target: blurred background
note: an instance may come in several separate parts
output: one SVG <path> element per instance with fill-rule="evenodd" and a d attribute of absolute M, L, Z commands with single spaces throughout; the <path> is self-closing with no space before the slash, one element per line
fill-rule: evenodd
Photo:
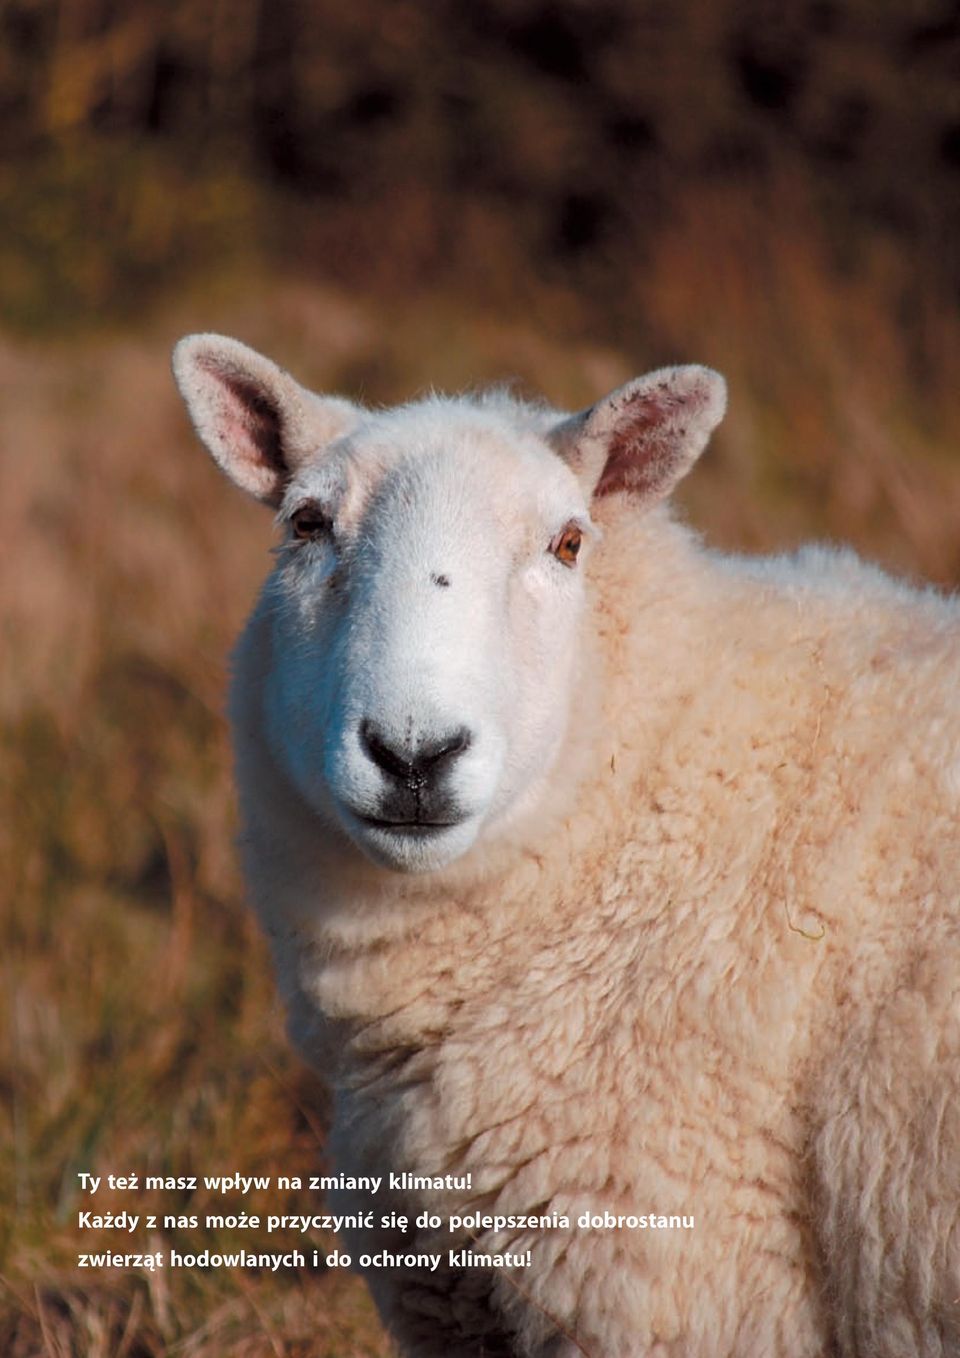
<path fill-rule="evenodd" d="M 347 1358 L 388 1353 L 361 1285 L 338 1274 L 77 1272 L 78 1248 L 128 1248 L 117 1234 L 77 1237 L 77 1173 L 310 1173 L 323 1151 L 324 1100 L 287 1050 L 264 951 L 246 914 L 231 845 L 236 827 L 223 708 L 227 651 L 269 562 L 270 516 L 221 482 L 191 435 L 168 374 L 169 345 L 186 330 L 220 329 L 267 351 L 308 383 L 375 403 L 507 377 L 567 408 L 584 404 L 637 372 L 675 360 L 711 363 L 731 381 L 729 418 L 680 498 L 687 516 L 714 544 L 764 550 L 811 536 L 845 539 L 892 568 L 954 588 L 960 578 L 960 12 L 944 0 L 490 0 L 486 3 L 351 0 L 1 0 L 0 35 L 0 890 L 3 1023 L 0 1032 L 0 1353 L 18 1358 L 150 1358 L 162 1354 Z M 252 1246 L 251 1236 L 169 1229 L 152 1247 Z M 136 1195 L 140 1211 L 170 1210 L 175 1199 Z M 200 1192 L 178 1202 L 183 1213 L 213 1210 Z M 132 1205 L 102 1188 L 98 1210 Z"/>

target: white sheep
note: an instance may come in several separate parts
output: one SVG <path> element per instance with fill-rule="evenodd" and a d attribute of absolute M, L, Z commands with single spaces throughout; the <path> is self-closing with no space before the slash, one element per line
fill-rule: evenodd
<path fill-rule="evenodd" d="M 636 380 L 572 418 L 495 393 L 373 411 L 308 393 L 275 365 L 233 340 L 199 334 L 177 346 L 175 373 L 199 434 L 228 476 L 277 510 L 285 542 L 236 653 L 232 706 L 248 885 L 274 950 L 294 1040 L 333 1087 L 334 1211 L 378 1219 L 343 1236 L 403 1354 L 424 1358 L 592 1354 L 592 1358 L 925 1358 L 960 1353 L 960 841 L 960 613 L 957 602 L 895 582 L 847 553 L 819 548 L 759 561 L 715 554 L 672 518 L 662 500 L 696 460 L 724 409 L 723 379 L 703 367 L 668 368 Z M 354 1177 L 420 1176 L 369 1198 Z M 407 1230 L 380 1228 L 390 1210 L 409 1217 Z"/>

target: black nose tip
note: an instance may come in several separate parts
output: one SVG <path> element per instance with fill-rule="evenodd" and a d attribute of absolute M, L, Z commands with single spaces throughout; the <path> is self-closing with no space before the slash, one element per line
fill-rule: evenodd
<path fill-rule="evenodd" d="M 371 759 L 381 770 L 413 787 L 423 786 L 429 779 L 436 776 L 456 757 L 465 751 L 471 743 L 471 734 L 467 728 L 461 727 L 445 734 L 430 742 L 411 747 L 388 737 L 371 721 L 363 720 L 359 732 L 362 745 Z"/>

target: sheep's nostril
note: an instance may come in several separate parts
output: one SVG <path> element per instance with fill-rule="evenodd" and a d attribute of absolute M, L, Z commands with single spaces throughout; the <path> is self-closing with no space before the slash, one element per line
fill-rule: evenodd
<path fill-rule="evenodd" d="M 431 768 L 460 754 L 468 748 L 471 742 L 471 735 L 467 728 L 463 727 L 442 738 L 430 746 L 423 747 L 418 753 L 417 761 L 423 768 Z"/>
<path fill-rule="evenodd" d="M 362 745 L 373 762 L 385 772 L 397 777 L 404 777 L 413 771 L 412 761 L 406 757 L 403 750 L 391 745 L 371 721 L 365 720 L 361 723 L 359 732 Z"/>

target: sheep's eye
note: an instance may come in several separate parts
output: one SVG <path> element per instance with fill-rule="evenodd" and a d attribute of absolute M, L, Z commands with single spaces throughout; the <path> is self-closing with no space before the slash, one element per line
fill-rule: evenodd
<path fill-rule="evenodd" d="M 316 503 L 306 503 L 295 510 L 289 519 L 295 539 L 306 541 L 315 541 L 329 534 L 331 527 L 330 519 Z"/>
<path fill-rule="evenodd" d="M 571 521 L 553 539 L 550 544 L 549 550 L 561 563 L 569 567 L 574 566 L 582 543 L 583 533 L 581 528 Z"/>

